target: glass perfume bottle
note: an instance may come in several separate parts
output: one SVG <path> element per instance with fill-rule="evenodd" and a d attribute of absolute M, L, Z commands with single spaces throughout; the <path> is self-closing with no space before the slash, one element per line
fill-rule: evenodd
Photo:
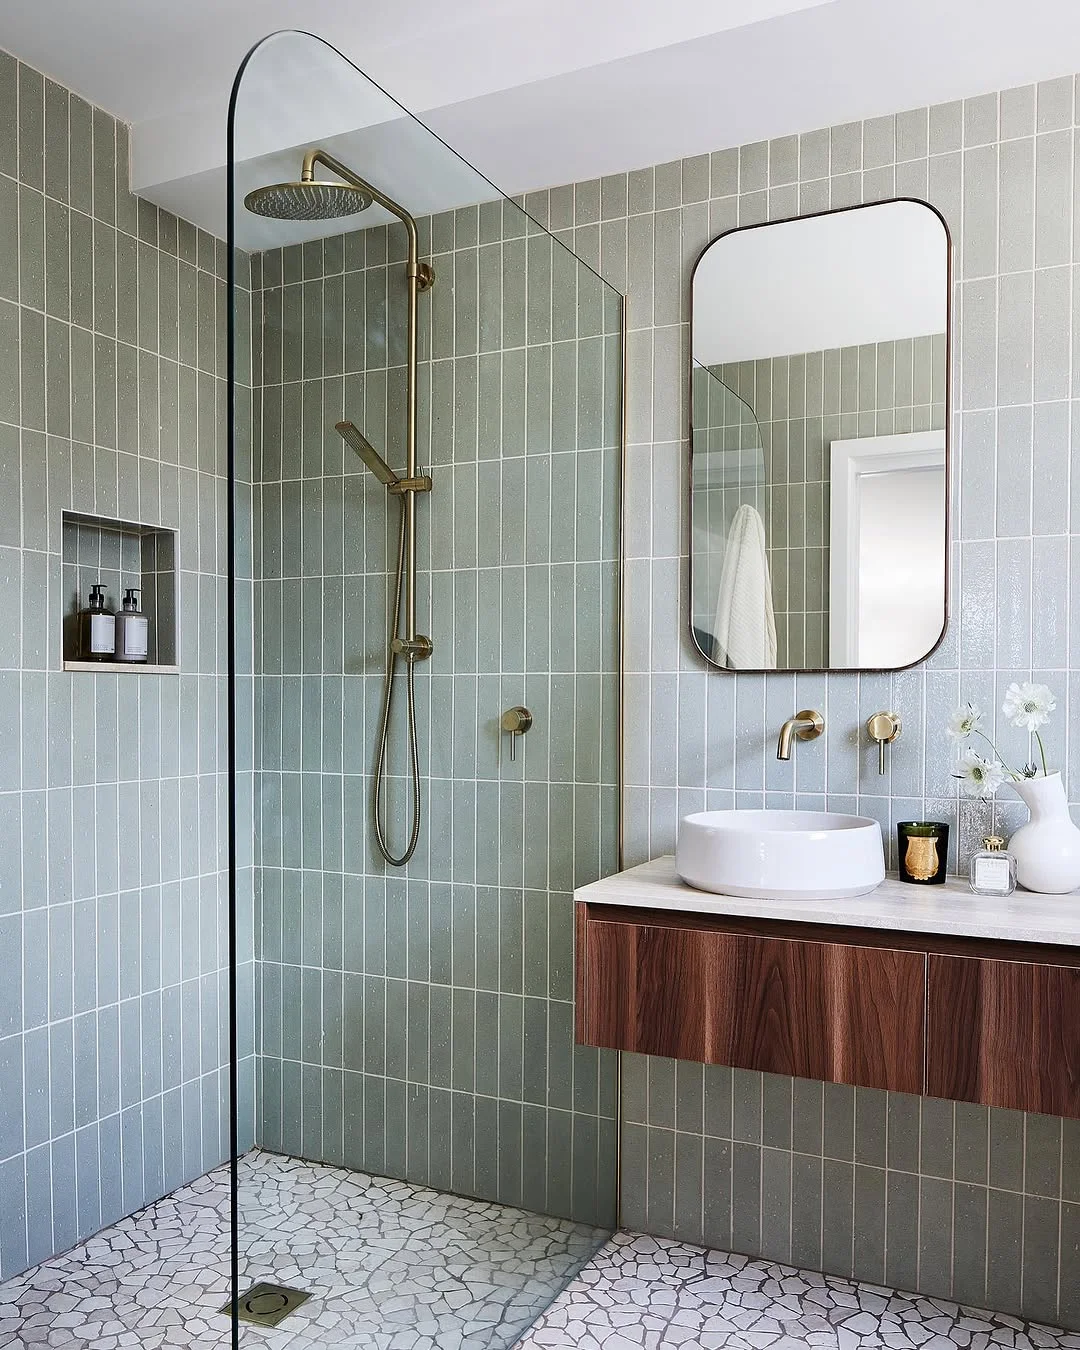
<path fill-rule="evenodd" d="M 1014 892 L 1017 882 L 1017 867 L 1016 858 L 1005 850 L 1005 841 L 1000 837 L 992 835 L 984 838 L 984 849 L 971 857 L 969 889 L 975 894 L 991 896 L 1009 896 Z"/>

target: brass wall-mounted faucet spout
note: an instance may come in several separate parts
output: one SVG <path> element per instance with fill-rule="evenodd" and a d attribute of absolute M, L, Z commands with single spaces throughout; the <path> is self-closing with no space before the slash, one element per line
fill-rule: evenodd
<path fill-rule="evenodd" d="M 820 736 L 824 730 L 824 719 L 819 712 L 812 710 L 802 710 L 783 724 L 779 737 L 777 751 L 777 758 L 782 761 L 790 761 L 792 740 L 795 736 L 801 740 L 812 740 Z"/>

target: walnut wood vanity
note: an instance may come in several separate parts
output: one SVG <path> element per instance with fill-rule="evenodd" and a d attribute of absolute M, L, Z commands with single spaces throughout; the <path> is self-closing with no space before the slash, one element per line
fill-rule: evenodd
<path fill-rule="evenodd" d="M 707 895 L 679 883 L 671 859 L 660 859 L 576 892 L 576 1035 L 582 1044 L 1080 1118 L 1080 896 L 1040 896 L 1019 892 L 1007 901 L 972 896 L 959 882 L 940 888 L 912 888 L 887 880 L 876 894 L 851 901 L 773 902 Z"/>

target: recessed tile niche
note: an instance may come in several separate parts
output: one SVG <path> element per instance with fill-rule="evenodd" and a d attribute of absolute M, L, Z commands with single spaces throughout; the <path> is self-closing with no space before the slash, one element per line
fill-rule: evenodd
<path fill-rule="evenodd" d="M 75 671 L 163 674 L 177 672 L 177 553 L 176 532 L 167 528 L 64 511 L 62 522 L 63 654 L 64 670 Z M 119 612 L 124 591 L 131 586 L 139 589 L 142 609 L 149 621 L 148 654 L 146 663 L 85 661 L 79 647 L 78 613 L 87 605 L 93 584 L 103 585 L 108 610 Z"/>

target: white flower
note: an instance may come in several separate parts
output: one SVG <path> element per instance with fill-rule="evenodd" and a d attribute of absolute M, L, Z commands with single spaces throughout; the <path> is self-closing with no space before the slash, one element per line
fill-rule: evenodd
<path fill-rule="evenodd" d="M 962 789 L 971 797 L 991 798 L 1005 780 L 1005 772 L 1000 764 L 986 759 L 973 751 L 968 751 L 960 759 L 953 776 L 961 780 Z"/>
<path fill-rule="evenodd" d="M 1020 684 L 1014 682 L 1008 687 L 1002 711 L 1015 727 L 1034 732 L 1049 721 L 1049 714 L 1057 708 L 1054 696 L 1048 687 L 1027 682 Z"/>
<path fill-rule="evenodd" d="M 983 714 L 978 706 L 969 701 L 954 711 L 951 716 L 946 730 L 948 737 L 961 742 L 981 730 Z"/>

